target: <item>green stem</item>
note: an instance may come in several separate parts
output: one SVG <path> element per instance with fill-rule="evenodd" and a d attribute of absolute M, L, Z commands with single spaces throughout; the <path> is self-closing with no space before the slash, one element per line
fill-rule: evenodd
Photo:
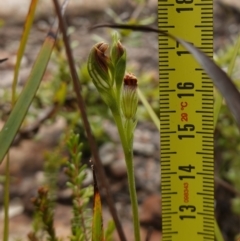
<path fill-rule="evenodd" d="M 224 241 L 222 234 L 218 225 L 216 221 L 216 218 L 215 220 L 215 236 L 217 241 Z"/>
<path fill-rule="evenodd" d="M 140 88 L 137 89 L 138 92 L 138 96 L 142 103 L 146 109 L 148 113 L 155 125 L 158 129 L 160 132 L 160 122 L 159 118 L 155 113 L 153 109 L 142 92 L 141 92 Z"/>
<path fill-rule="evenodd" d="M 119 112 L 120 111 L 114 111 L 113 114 L 118 130 L 123 148 L 124 152 L 127 169 L 128 181 L 130 195 L 133 218 L 134 230 L 135 241 L 140 241 L 140 229 L 138 211 L 138 204 L 136 190 L 135 183 L 134 170 L 133 161 L 133 157 L 132 142 L 130 146 L 126 137 L 125 133 L 121 116 Z"/>
<path fill-rule="evenodd" d="M 3 239 L 4 241 L 8 241 L 9 231 L 9 185 L 10 181 L 9 166 L 9 154 L 8 152 L 6 159 L 5 179 L 4 190 L 4 226 Z"/>
<path fill-rule="evenodd" d="M 137 193 L 136 195 L 135 179 L 134 175 L 133 158 L 131 153 L 129 156 L 130 157 L 127 157 L 125 152 L 124 151 L 125 155 L 127 168 L 128 180 L 129 189 L 132 207 L 133 219 L 134 225 L 134 229 L 135 241 L 140 241 L 140 228 L 139 221 L 138 208 Z"/>

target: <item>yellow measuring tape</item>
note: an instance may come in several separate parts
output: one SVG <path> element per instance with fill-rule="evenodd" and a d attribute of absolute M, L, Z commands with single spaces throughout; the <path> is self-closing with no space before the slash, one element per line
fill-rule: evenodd
<path fill-rule="evenodd" d="M 164 36 L 159 36 L 159 61 L 160 83 L 160 116 L 161 138 L 160 142 L 161 146 L 161 175 L 162 209 L 163 241 L 193 241 L 214 240 L 214 146 L 213 133 L 214 129 L 213 124 L 213 87 L 212 82 L 201 67 L 187 51 L 175 41 Z M 158 0 L 158 25 L 160 29 L 170 33 L 189 42 L 211 56 L 213 52 L 213 11 L 212 0 Z"/>

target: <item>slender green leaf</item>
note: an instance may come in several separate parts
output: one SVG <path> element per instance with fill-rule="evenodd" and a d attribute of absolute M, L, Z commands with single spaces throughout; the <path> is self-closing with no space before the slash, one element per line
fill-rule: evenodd
<path fill-rule="evenodd" d="M 14 77 L 12 87 L 12 103 L 14 104 L 16 100 L 16 88 L 17 84 L 18 76 L 19 71 L 22 57 L 24 53 L 30 30 L 33 22 L 36 8 L 38 1 L 39 0 L 32 0 L 30 6 L 29 5 L 29 9 L 25 22 L 24 29 L 20 44 L 18 50 L 16 63 L 14 71 Z"/>
<path fill-rule="evenodd" d="M 113 233 L 115 229 L 115 225 L 113 221 L 111 221 L 113 220 L 109 221 L 107 226 L 105 230 L 105 241 L 112 241 L 113 239 Z"/>
<path fill-rule="evenodd" d="M 215 229 L 214 227 L 215 233 L 216 241 L 224 241 L 224 240 L 219 227 L 216 221 L 216 219 L 214 223 Z"/>
<path fill-rule="evenodd" d="M 233 55 L 231 57 L 231 61 L 229 65 L 228 70 L 227 72 L 229 76 L 232 76 L 234 67 L 237 59 L 239 48 L 240 50 L 240 34 L 239 36 L 236 43 L 233 51 Z M 222 104 L 223 99 L 219 92 L 217 90 L 215 95 L 214 110 L 214 126 L 216 126 L 217 121 Z"/>
<path fill-rule="evenodd" d="M 55 41 L 55 33 L 52 31 L 50 31 L 39 53 L 27 82 L 16 103 L 8 119 L 0 133 L 0 141 L 1 145 L 0 152 L 0 165 L 15 136 L 22 123 L 24 118 L 33 99 L 40 84 L 41 80 L 43 76 L 49 60 Z"/>
<path fill-rule="evenodd" d="M 221 95 L 218 90 L 215 90 L 214 110 L 214 127 L 216 127 L 217 122 L 221 107 L 222 107 L 222 103 L 223 99 Z"/>
<path fill-rule="evenodd" d="M 240 95 L 236 87 L 230 77 L 212 60 L 205 54 L 201 51 L 192 45 L 182 39 L 176 38 L 195 58 L 201 65 L 209 76 L 213 81 L 214 84 L 220 92 L 225 99 L 227 104 L 237 123 L 240 128 Z"/>
<path fill-rule="evenodd" d="M 158 117 L 155 113 L 145 97 L 139 88 L 138 89 L 138 96 L 142 103 L 145 107 L 148 113 L 158 130 L 160 131 L 160 122 Z"/>
<path fill-rule="evenodd" d="M 92 167 L 93 171 L 94 183 L 94 207 L 93 212 L 92 231 L 92 241 L 103 241 L 104 239 L 103 223 L 102 218 L 102 211 L 101 200 L 99 190 L 97 185 L 97 181 L 93 165 Z"/>
<path fill-rule="evenodd" d="M 4 192 L 4 228 L 3 237 L 3 241 L 8 241 L 9 235 L 9 192 L 10 180 L 9 163 L 10 162 L 9 157 L 9 153 L 7 156 L 5 171 L 5 175 Z"/>

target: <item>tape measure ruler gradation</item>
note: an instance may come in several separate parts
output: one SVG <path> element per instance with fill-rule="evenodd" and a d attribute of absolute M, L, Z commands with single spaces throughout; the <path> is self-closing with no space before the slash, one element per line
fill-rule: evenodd
<path fill-rule="evenodd" d="M 160 116 L 161 174 L 162 212 L 163 237 L 162 241 L 193 241 L 214 240 L 214 141 L 213 136 L 214 132 L 213 111 L 213 86 L 212 82 L 202 68 L 195 60 L 188 51 L 181 46 L 175 41 L 164 36 L 159 36 L 160 112 Z M 213 4 L 212 0 L 158 0 L 158 23 L 159 29 L 166 31 L 189 42 L 203 51 L 211 57 L 213 53 Z"/>

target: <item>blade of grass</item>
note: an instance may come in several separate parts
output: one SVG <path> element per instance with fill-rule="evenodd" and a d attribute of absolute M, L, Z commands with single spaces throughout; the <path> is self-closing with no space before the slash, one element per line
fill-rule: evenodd
<path fill-rule="evenodd" d="M 218 119 L 219 114 L 222 104 L 223 99 L 219 92 L 217 90 L 215 94 L 214 111 L 214 125 L 216 128 L 216 124 Z M 233 51 L 233 53 L 230 64 L 229 65 L 228 70 L 227 72 L 229 76 L 231 76 L 233 72 L 233 71 L 236 61 L 238 54 L 238 53 L 240 46 L 240 35 L 239 35 Z"/>
<path fill-rule="evenodd" d="M 37 4 L 38 0 L 32 0 L 30 5 L 28 14 L 25 23 L 23 35 L 20 44 L 18 52 L 17 57 L 16 65 L 14 71 L 14 77 L 12 87 L 12 105 L 13 107 L 16 99 L 16 89 L 19 70 L 21 61 L 25 48 L 28 37 L 33 21 Z M 9 154 L 8 152 L 7 156 L 5 172 L 6 180 L 5 178 L 4 191 L 4 226 L 3 239 L 4 241 L 8 241 L 9 233 L 9 214 L 8 216 L 9 208 L 9 182 L 10 184 L 9 164 L 10 160 L 9 159 Z M 3 59 L 1 62 L 6 60 L 7 59 Z"/>
<path fill-rule="evenodd" d="M 36 8 L 38 1 L 39 0 L 32 0 L 30 5 L 29 9 L 25 22 L 24 29 L 19 47 L 17 55 L 16 65 L 15 65 L 13 82 L 12 87 L 12 104 L 14 104 L 16 100 L 16 89 L 19 71 L 20 69 L 21 60 L 23 56 L 28 38 L 32 25 L 34 18 Z"/>
<path fill-rule="evenodd" d="M 8 119 L 0 133 L 0 141 L 1 145 L 0 152 L 0 165 L 15 136 L 22 123 L 24 118 L 33 99 L 40 84 L 41 80 L 43 76 L 53 48 L 55 42 L 56 34 L 52 31 L 50 31 L 39 53 L 27 82 L 12 110 L 10 115 Z"/>
<path fill-rule="evenodd" d="M 56 36 L 58 31 L 57 28 L 52 27 L 49 32 L 42 46 L 32 69 L 29 77 L 26 84 L 19 97 L 8 119 L 0 133 L 0 141 L 1 145 L 0 152 L 0 164 L 2 163 L 3 159 L 11 144 L 17 132 L 21 125 L 31 103 L 33 99 L 40 84 L 42 78 L 44 74 L 54 46 L 56 40 Z M 62 6 L 62 11 L 63 13 L 69 0 L 65 0 Z"/>
<path fill-rule="evenodd" d="M 81 94 L 81 87 L 79 78 L 76 71 L 73 55 L 71 50 L 67 33 L 67 29 L 66 24 L 64 20 L 60 11 L 59 4 L 57 0 L 53 0 L 58 18 L 60 27 L 63 37 L 64 44 L 66 49 L 66 53 L 68 58 L 69 66 L 76 95 L 77 101 L 78 106 L 81 113 L 83 122 L 88 140 L 91 151 L 96 169 L 96 173 L 101 185 L 101 189 L 105 192 L 106 196 L 107 203 L 115 224 L 119 237 L 121 241 L 126 241 L 126 238 L 122 228 L 121 222 L 119 220 L 111 193 L 108 181 L 98 153 L 97 146 L 94 138 L 92 134 L 91 128 L 88 120 L 86 112 L 86 107 L 83 98 Z"/>
<path fill-rule="evenodd" d="M 230 76 L 234 73 L 233 72 L 236 61 L 240 47 L 240 35 L 239 35 L 234 48 L 233 53 L 230 64 L 229 63 L 228 71 L 227 71 Z"/>
<path fill-rule="evenodd" d="M 5 171 L 4 189 L 4 228 L 3 237 L 3 241 L 8 241 L 9 235 L 9 191 L 10 181 L 9 164 L 10 160 L 9 159 L 9 153 L 7 156 Z"/>
<path fill-rule="evenodd" d="M 159 131 L 160 131 L 160 123 L 159 119 L 148 102 L 143 94 L 139 88 L 137 89 L 139 98 L 144 106 L 145 106 L 146 109 L 154 124 L 155 124 Z"/>
<path fill-rule="evenodd" d="M 222 108 L 222 103 L 223 99 L 221 95 L 218 90 L 215 90 L 214 106 L 214 126 L 215 128 L 218 120 L 218 117 L 220 112 L 221 106 Z"/>
<path fill-rule="evenodd" d="M 224 241 L 222 234 L 218 225 L 216 221 L 216 218 L 214 223 L 215 227 L 214 226 L 215 233 L 216 241 Z"/>
<path fill-rule="evenodd" d="M 94 165 L 92 165 L 92 169 L 94 182 L 94 198 L 93 213 L 92 232 L 92 241 L 103 241 L 104 239 L 103 233 L 104 234 L 103 230 L 102 211 L 101 200 L 99 191 L 97 183 L 96 175 L 95 174 Z"/>
<path fill-rule="evenodd" d="M 178 38 L 176 39 L 191 53 L 204 69 L 209 76 L 212 80 L 214 84 L 220 92 L 225 99 L 228 106 L 237 123 L 239 128 L 240 128 L 240 95 L 238 91 L 230 77 L 215 63 L 205 54 L 201 51 L 192 45 Z"/>

